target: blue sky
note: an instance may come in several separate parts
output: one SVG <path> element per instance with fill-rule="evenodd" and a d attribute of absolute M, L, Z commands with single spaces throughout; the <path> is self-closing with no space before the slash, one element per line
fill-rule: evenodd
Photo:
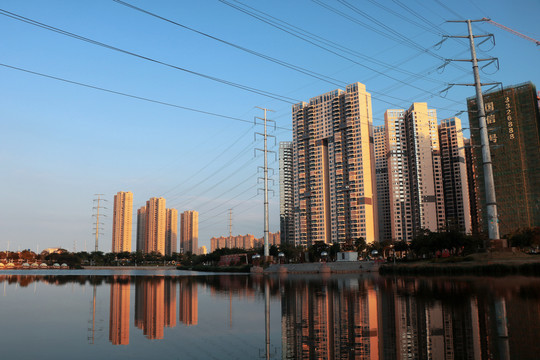
<path fill-rule="evenodd" d="M 244 90 L 122 52 L 115 51 L 25 23 L 6 16 L 0 16 L 0 30 L 4 35 L 0 47 L 0 112 L 0 192 L 4 206 L 0 207 L 0 249 L 31 249 L 61 246 L 73 250 L 94 249 L 92 202 L 95 192 L 104 194 L 109 203 L 99 250 L 110 251 L 113 195 L 119 191 L 133 191 L 135 212 L 149 197 L 164 196 L 169 207 L 200 212 L 200 245 L 208 245 L 211 236 L 228 235 L 228 209 L 233 208 L 233 234 L 251 233 L 260 238 L 263 231 L 263 193 L 257 194 L 257 166 L 264 164 L 260 154 L 254 157 L 254 148 L 263 146 L 252 134 L 263 129 L 249 123 L 262 113 L 255 106 L 276 110 L 271 115 L 280 128 L 273 132 L 278 141 L 291 140 L 291 103 L 302 101 L 359 80 L 372 94 L 374 124 L 381 124 L 386 108 L 408 108 L 413 101 L 426 101 L 442 120 L 466 109 L 466 98 L 475 94 L 472 87 L 453 87 L 444 98 L 438 94 L 451 82 L 473 82 L 470 63 L 459 63 L 437 70 L 448 58 L 470 58 L 467 41 L 447 40 L 440 48 L 435 46 L 444 34 L 466 34 L 466 24 L 446 24 L 444 20 L 486 17 L 540 40 L 540 2 L 535 0 L 501 1 L 472 0 L 442 1 L 399 0 L 333 1 L 328 0 L 268 1 L 201 0 L 197 1 L 127 1 L 133 5 L 183 25 L 246 48 L 333 79 L 325 81 L 282 66 L 110 0 L 77 0 L 24 1 L 2 0 L 0 9 L 166 64 L 269 92 L 289 99 L 279 100 Z M 481 72 L 482 81 L 513 85 L 528 81 L 540 85 L 540 47 L 489 24 L 474 24 L 475 34 L 495 33 L 496 47 L 484 43 L 478 57 L 499 57 L 500 71 L 491 66 Z M 76 85 L 10 68 L 5 65 L 148 99 L 246 120 L 245 122 L 208 115 Z M 252 12 L 257 11 L 309 33 L 311 44 L 249 15 L 230 5 Z M 276 182 L 275 197 L 270 197 L 270 231 L 279 230 L 279 190 Z M 468 123 L 467 114 L 460 117 Z"/>

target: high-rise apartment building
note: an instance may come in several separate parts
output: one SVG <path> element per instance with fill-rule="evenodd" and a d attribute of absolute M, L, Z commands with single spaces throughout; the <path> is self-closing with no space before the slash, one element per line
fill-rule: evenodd
<path fill-rule="evenodd" d="M 471 233 L 471 223 L 469 197 L 465 146 L 462 131 L 461 120 L 457 117 L 442 120 L 439 127 L 440 152 L 441 156 L 444 194 L 446 222 L 446 228 L 452 230 L 457 230 L 466 233 Z"/>
<path fill-rule="evenodd" d="M 294 203 L 293 180 L 293 147 L 292 142 L 288 141 L 280 142 L 279 151 L 279 168 L 280 190 L 280 223 L 281 243 L 287 243 L 294 244 Z"/>
<path fill-rule="evenodd" d="M 483 94 L 491 154 L 498 215 L 498 219 L 487 219 L 484 174 L 480 145 L 479 127 L 476 98 L 467 98 L 471 132 L 471 139 L 477 174 L 477 185 L 479 204 L 479 216 L 482 226 L 487 233 L 488 221 L 498 221 L 501 236 L 511 233 L 519 229 L 540 226 L 540 113 L 536 88 L 531 82 L 514 86 L 507 87 L 501 90 Z"/>
<path fill-rule="evenodd" d="M 386 130 L 385 125 L 374 126 L 374 149 L 376 176 L 377 202 L 379 237 L 379 241 L 385 241 L 392 240 L 392 232 L 390 210 L 389 179 L 387 151 Z"/>
<path fill-rule="evenodd" d="M 414 103 L 408 110 L 398 109 L 390 109 L 385 112 L 385 127 L 386 131 L 388 175 L 392 240 L 399 241 L 404 240 L 409 241 L 423 229 L 435 231 L 445 228 L 444 198 L 436 110 L 427 108 L 427 103 Z"/>
<path fill-rule="evenodd" d="M 133 194 L 130 192 L 118 192 L 114 197 L 113 221 L 112 242 L 112 252 L 116 253 L 121 252 L 131 252 L 132 228 L 133 202 Z"/>
<path fill-rule="evenodd" d="M 374 202 L 375 183 L 374 162 L 372 151 L 372 122 L 371 95 L 367 92 L 363 84 L 355 83 L 347 86 L 345 91 L 338 89 L 310 99 L 309 103 L 302 102 L 292 106 L 293 139 L 294 217 L 295 244 L 307 246 L 318 240 L 328 243 L 344 242 L 362 237 L 371 242 L 377 239 L 377 215 Z"/>
<path fill-rule="evenodd" d="M 182 252 L 185 253 L 190 252 L 194 254 L 198 251 L 198 211 L 189 210 L 191 211 L 186 211 L 181 214 L 180 235 L 180 244 Z"/>
<path fill-rule="evenodd" d="M 165 254 L 169 256 L 177 252 L 178 233 L 178 211 L 173 208 L 169 209 L 166 209 L 166 224 L 165 247 Z"/>
<path fill-rule="evenodd" d="M 146 232 L 146 206 L 143 206 L 137 210 L 137 218 L 136 249 L 137 252 L 145 252 Z"/>
<path fill-rule="evenodd" d="M 156 252 L 165 256 L 166 222 L 166 202 L 164 198 L 157 198 L 153 197 L 147 201 L 143 217 L 141 213 L 141 218 L 144 218 L 145 223 L 144 228 L 144 241 L 143 252 L 145 253 Z M 143 207 L 139 210 L 143 211 Z"/>

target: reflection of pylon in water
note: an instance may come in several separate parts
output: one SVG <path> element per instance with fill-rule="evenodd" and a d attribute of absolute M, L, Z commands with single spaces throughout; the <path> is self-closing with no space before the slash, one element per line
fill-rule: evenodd
<path fill-rule="evenodd" d="M 265 281 L 265 292 L 264 290 L 265 296 L 265 346 L 264 355 L 261 354 L 261 350 L 259 350 L 259 357 L 268 360 L 277 356 L 277 349 L 274 347 L 273 351 L 271 351 L 270 336 L 270 292 L 269 283 Z"/>
<path fill-rule="evenodd" d="M 91 304 L 91 309 L 92 317 L 91 321 L 89 319 L 88 335 L 87 339 L 90 344 L 94 344 L 95 340 L 95 323 L 96 317 L 95 319 L 96 313 L 96 286 L 94 283 L 93 288 L 93 298 Z M 91 322 L 91 326 L 90 327 L 90 322 Z"/>
<path fill-rule="evenodd" d="M 88 332 L 87 339 L 90 344 L 94 344 L 96 339 L 96 334 L 100 335 L 99 334 L 103 329 L 102 324 L 102 320 L 96 319 L 96 312 L 97 304 L 96 300 L 97 296 L 97 286 L 95 283 L 93 286 L 93 295 L 91 303 L 91 318 L 88 322 Z"/>

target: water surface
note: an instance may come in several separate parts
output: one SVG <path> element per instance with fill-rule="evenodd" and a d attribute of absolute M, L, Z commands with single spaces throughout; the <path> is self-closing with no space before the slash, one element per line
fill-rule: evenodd
<path fill-rule="evenodd" d="M 307 276 L 293 275 L 273 277 L 192 273 L 173 270 L 152 272 L 135 270 L 117 272 L 108 270 L 92 271 L 26 271 L 0 272 L 0 347 L 4 359 L 29 359 L 129 359 L 165 358 L 181 359 L 300 359 L 536 359 L 540 353 L 540 279 L 524 277 L 414 278 L 355 275 Z"/>

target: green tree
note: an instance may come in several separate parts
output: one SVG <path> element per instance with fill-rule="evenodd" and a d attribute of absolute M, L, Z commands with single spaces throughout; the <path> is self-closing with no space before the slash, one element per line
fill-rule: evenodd
<path fill-rule="evenodd" d="M 272 256 L 277 257 L 279 253 L 279 248 L 275 245 L 271 245 L 269 249 L 269 255 Z"/>
<path fill-rule="evenodd" d="M 355 250 L 359 253 L 363 252 L 367 247 L 367 244 L 364 237 L 360 237 L 355 240 L 355 244 L 354 244 L 356 249 Z"/>

